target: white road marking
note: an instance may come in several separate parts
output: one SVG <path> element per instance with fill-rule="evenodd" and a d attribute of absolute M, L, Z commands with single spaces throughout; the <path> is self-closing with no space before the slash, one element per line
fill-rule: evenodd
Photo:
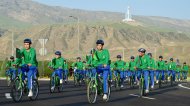
<path fill-rule="evenodd" d="M 157 99 L 155 98 L 154 98 L 142 96 L 142 98 L 153 100 Z M 129 94 L 129 95 L 137 97 L 141 97 L 139 95 L 131 94 Z"/>
<path fill-rule="evenodd" d="M 178 84 L 178 86 L 186 89 L 190 89 L 189 87 L 186 87 L 181 84 Z"/>

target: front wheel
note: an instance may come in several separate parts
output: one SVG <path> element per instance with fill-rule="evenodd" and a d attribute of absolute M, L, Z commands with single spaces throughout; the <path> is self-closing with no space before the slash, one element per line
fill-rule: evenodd
<path fill-rule="evenodd" d="M 162 76 L 160 74 L 159 81 L 159 88 L 163 87 L 162 86 L 162 79 L 161 81 Z"/>
<path fill-rule="evenodd" d="M 11 95 L 13 99 L 13 101 L 18 102 L 21 100 L 23 94 L 23 90 L 22 83 L 20 80 L 21 79 L 15 79 L 15 81 L 11 83 Z"/>
<path fill-rule="evenodd" d="M 50 86 L 49 84 L 50 93 L 53 93 L 55 90 L 55 82 L 54 77 L 50 77 Z"/>
<path fill-rule="evenodd" d="M 141 97 L 145 95 L 144 88 L 144 79 L 141 78 L 139 84 L 139 96 Z"/>
<path fill-rule="evenodd" d="M 91 80 L 88 85 L 87 90 L 87 94 L 88 102 L 91 103 L 95 103 L 96 102 L 97 94 L 97 87 L 95 81 L 96 80 Z"/>

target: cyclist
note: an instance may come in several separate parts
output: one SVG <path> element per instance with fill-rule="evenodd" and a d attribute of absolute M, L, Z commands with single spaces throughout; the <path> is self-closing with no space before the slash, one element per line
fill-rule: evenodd
<path fill-rule="evenodd" d="M 32 81 L 33 77 L 36 78 L 37 68 L 38 63 L 36 57 L 36 51 L 35 49 L 31 47 L 32 43 L 31 39 L 27 39 L 29 38 L 25 39 L 24 40 L 24 47 L 20 52 L 20 53 L 22 56 L 22 62 L 21 71 L 22 73 L 26 73 L 28 81 L 28 86 L 29 92 L 28 97 L 32 97 L 33 96 L 32 87 Z"/>
<path fill-rule="evenodd" d="M 122 59 L 121 61 L 122 56 L 121 55 L 117 55 L 117 59 L 118 59 L 115 63 L 116 71 L 115 69 L 116 74 L 115 72 L 116 77 L 118 77 L 117 74 L 121 76 L 120 77 L 121 83 L 120 81 L 121 85 L 121 88 L 125 87 L 123 85 L 125 76 L 124 75 L 124 69 L 125 63 Z"/>
<path fill-rule="evenodd" d="M 148 55 L 150 59 L 150 70 L 149 68 L 150 74 L 150 81 L 151 79 L 150 84 L 152 90 L 154 87 L 154 80 L 155 68 L 156 68 L 155 65 L 155 61 L 152 57 L 152 53 L 148 53 Z"/>
<path fill-rule="evenodd" d="M 139 57 L 138 55 L 135 59 L 135 65 L 136 63 L 135 69 L 139 70 L 138 71 L 138 78 L 139 80 L 142 73 L 145 81 L 145 93 L 148 93 L 149 92 L 149 88 L 148 81 L 149 71 L 148 71 L 150 67 L 149 65 L 150 61 L 150 60 L 149 56 L 145 54 L 146 52 L 147 51 L 143 48 L 141 48 L 137 51 L 139 52 Z"/>
<path fill-rule="evenodd" d="M 164 73 L 165 61 L 163 61 L 163 56 L 159 56 L 159 61 L 157 61 L 156 65 L 157 69 L 156 74 L 156 83 L 158 83 L 159 79 L 159 75 L 161 75 L 161 80 L 164 81 Z"/>
<path fill-rule="evenodd" d="M 135 60 L 134 62 L 135 57 L 134 56 L 130 56 L 132 57 L 129 59 L 131 59 L 129 63 L 129 76 L 132 76 L 133 77 L 135 82 L 136 82 L 136 77 L 135 64 Z"/>
<path fill-rule="evenodd" d="M 183 79 L 187 79 L 187 74 L 189 69 L 187 64 L 185 63 L 187 62 L 184 62 L 182 68 L 182 75 Z"/>
<path fill-rule="evenodd" d="M 173 62 L 173 58 L 170 58 L 170 62 L 168 63 L 169 71 L 169 77 L 172 73 L 173 79 L 169 79 L 175 81 L 175 76 L 176 78 L 175 72 L 176 68 L 176 64 L 177 63 Z"/>
<path fill-rule="evenodd" d="M 54 77 L 56 75 L 58 75 L 60 80 L 60 84 L 64 83 L 63 82 L 63 75 L 62 77 L 63 73 L 64 62 L 64 58 L 61 57 L 61 52 L 60 51 L 56 51 L 55 54 L 55 58 L 54 58 L 49 62 L 48 67 L 52 69 L 54 71 L 51 76 Z M 54 89 L 53 87 L 52 89 Z"/>
<path fill-rule="evenodd" d="M 64 66 L 63 70 L 64 74 L 63 73 L 65 82 L 66 84 L 68 80 L 68 64 L 66 60 L 64 60 Z"/>
<path fill-rule="evenodd" d="M 110 62 L 109 63 L 110 59 L 110 55 L 108 50 L 103 48 L 104 44 L 104 41 L 102 40 L 97 40 L 96 43 L 97 50 L 95 52 L 93 58 L 93 63 L 96 68 L 96 72 L 99 74 L 101 73 L 103 76 L 103 93 L 104 93 L 103 98 L 105 101 L 108 97 L 108 76 L 110 73 L 110 64 L 109 66 Z"/>
<path fill-rule="evenodd" d="M 180 77 L 181 67 L 179 61 L 179 59 L 177 59 L 176 62 L 176 71 L 177 81 L 180 81 Z"/>
<path fill-rule="evenodd" d="M 130 79 L 128 78 L 130 73 L 129 72 L 130 67 L 129 66 L 129 62 L 126 62 L 124 68 L 124 74 L 125 78 L 124 79 L 125 81 L 128 80 Z"/>
<path fill-rule="evenodd" d="M 7 77 L 8 75 L 12 75 L 12 78 L 10 79 L 14 79 L 16 76 L 16 63 L 17 65 L 15 58 L 14 60 L 14 56 L 12 56 L 10 57 L 10 61 L 8 61 L 6 65 L 6 69 L 8 69 L 6 72 Z"/>
<path fill-rule="evenodd" d="M 169 62 L 165 61 L 165 68 L 164 66 L 165 75 L 166 75 L 168 76 L 164 78 L 167 78 L 164 80 L 168 80 L 169 78 L 168 79 L 169 75 L 168 67 L 168 63 Z"/>
<path fill-rule="evenodd" d="M 83 79 L 83 73 L 84 65 L 82 61 L 81 62 L 81 57 L 77 57 L 77 62 L 74 63 L 74 66 L 76 69 L 74 73 L 75 75 L 78 74 L 79 74 L 79 79 L 81 79 L 80 82 L 80 84 Z"/>
<path fill-rule="evenodd" d="M 93 64 L 92 64 L 94 52 L 97 51 L 93 48 L 94 49 L 90 50 L 90 55 L 86 56 L 87 63 L 88 71 L 87 72 L 90 77 L 97 72 L 96 71 L 95 69 L 94 72 L 92 72 L 94 68 Z"/>

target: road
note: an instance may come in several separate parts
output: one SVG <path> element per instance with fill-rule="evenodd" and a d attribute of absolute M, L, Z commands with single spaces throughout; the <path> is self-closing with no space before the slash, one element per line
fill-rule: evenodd
<path fill-rule="evenodd" d="M 27 95 L 25 95 L 20 103 L 16 103 L 11 100 L 13 99 L 6 99 L 5 97 L 5 93 L 10 93 L 10 88 L 6 86 L 6 81 L 4 80 L 0 80 L 0 106 L 38 106 L 36 105 L 43 106 L 87 106 L 91 105 L 110 106 L 161 106 L 189 106 L 190 104 L 190 83 L 184 83 L 180 86 L 177 85 L 173 87 L 171 87 L 168 85 L 164 85 L 163 88 L 159 89 L 157 85 L 154 90 L 149 93 L 150 94 L 145 97 L 141 98 L 138 97 L 138 86 L 137 86 L 133 89 L 126 87 L 125 89 L 121 90 L 116 90 L 114 87 L 112 88 L 111 97 L 110 101 L 106 103 L 102 101 L 102 97 L 98 97 L 97 102 L 94 104 L 89 104 L 87 100 L 86 92 L 86 88 L 85 85 L 84 85 L 80 87 L 74 87 L 72 82 L 69 82 L 69 84 L 65 85 L 65 88 L 63 92 L 59 93 L 55 93 L 51 94 L 49 91 L 49 82 L 47 81 L 39 81 L 40 90 L 39 94 L 38 99 L 34 101 L 30 101 L 27 97 Z"/>

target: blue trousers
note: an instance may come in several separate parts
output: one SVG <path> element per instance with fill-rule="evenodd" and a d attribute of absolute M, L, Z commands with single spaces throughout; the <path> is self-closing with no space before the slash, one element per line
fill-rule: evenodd
<path fill-rule="evenodd" d="M 15 69 L 11 69 L 10 67 L 10 69 L 6 71 L 6 75 L 12 75 L 12 78 L 10 79 L 15 79 L 16 77 L 16 70 Z"/>
<path fill-rule="evenodd" d="M 124 84 L 125 74 L 124 75 L 125 72 L 124 71 L 120 71 L 120 77 L 122 86 Z"/>
<path fill-rule="evenodd" d="M 177 79 L 180 79 L 180 72 L 176 72 Z"/>
<path fill-rule="evenodd" d="M 37 68 L 36 66 L 31 66 L 23 65 L 21 68 L 22 73 L 26 73 L 28 81 L 28 89 L 32 89 L 32 84 L 33 80 L 31 79 L 36 78 Z"/>
<path fill-rule="evenodd" d="M 169 70 L 168 73 L 169 77 L 171 74 L 173 77 L 173 81 L 175 81 L 176 76 L 176 72 L 172 70 Z"/>
<path fill-rule="evenodd" d="M 59 75 L 58 76 L 60 80 L 63 79 L 62 72 L 63 74 L 63 70 L 61 69 L 57 69 L 53 71 L 55 72 L 52 73 L 52 77 L 54 77 L 55 75 Z"/>
<path fill-rule="evenodd" d="M 64 77 L 64 80 L 67 80 L 68 78 L 68 70 L 63 70 L 64 74 L 63 73 Z"/>
<path fill-rule="evenodd" d="M 149 83 L 148 82 L 149 78 L 148 80 L 149 74 L 149 70 L 143 70 L 142 72 L 144 77 L 145 83 L 145 89 L 148 90 L 149 88 Z"/>
<path fill-rule="evenodd" d="M 103 77 L 103 88 L 104 94 L 107 94 L 108 92 L 108 76 L 110 72 L 110 68 L 109 64 L 108 66 L 104 68 L 103 68 L 101 65 L 97 67 L 96 70 L 97 73 L 102 75 Z"/>
<path fill-rule="evenodd" d="M 156 80 L 159 80 L 159 75 L 161 74 L 162 77 L 161 80 L 164 80 L 164 71 L 162 70 L 157 70 L 156 73 Z"/>
<path fill-rule="evenodd" d="M 149 73 L 150 73 L 150 77 L 151 83 L 150 81 L 151 86 L 154 86 L 154 73 L 155 71 L 154 70 L 150 70 Z"/>
<path fill-rule="evenodd" d="M 182 72 L 182 76 L 185 80 L 187 77 L 187 73 L 189 72 Z"/>

